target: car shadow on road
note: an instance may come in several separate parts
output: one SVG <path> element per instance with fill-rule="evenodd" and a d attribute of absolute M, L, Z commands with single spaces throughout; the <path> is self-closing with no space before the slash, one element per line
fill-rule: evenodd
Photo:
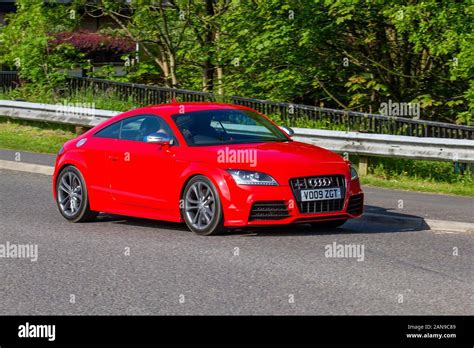
<path fill-rule="evenodd" d="M 310 224 L 299 224 L 267 227 L 251 228 L 241 231 L 236 231 L 233 233 L 245 235 L 261 237 L 296 236 L 324 235 L 359 234 L 371 234 L 394 233 L 424 231 L 429 229 L 428 225 L 424 220 L 424 218 L 416 215 L 404 214 L 376 206 L 364 205 L 364 214 L 362 217 L 350 220 L 340 227 L 336 228 L 327 228 L 308 225 Z"/>
<path fill-rule="evenodd" d="M 356 234 L 369 233 L 377 234 L 384 233 L 414 232 L 430 229 L 422 217 L 414 215 L 404 214 L 398 212 L 375 206 L 365 205 L 364 208 L 365 213 L 362 217 L 350 220 L 342 226 L 338 228 L 332 229 L 306 224 L 278 225 L 263 227 L 234 228 L 229 230 L 221 236 L 266 237 L 296 236 Z M 185 232 L 190 232 L 184 223 L 176 223 L 146 219 L 106 214 L 101 214 L 98 218 L 97 222 L 111 222 L 119 224 L 136 226 L 154 229 L 161 229 Z"/>
<path fill-rule="evenodd" d="M 108 222 L 116 224 L 125 225 L 135 226 L 140 227 L 147 227 L 155 229 L 165 229 L 190 232 L 184 223 L 177 223 L 165 221 L 133 217 L 128 216 L 124 216 L 109 214 L 104 214 L 102 213 L 97 217 L 96 222 Z"/>

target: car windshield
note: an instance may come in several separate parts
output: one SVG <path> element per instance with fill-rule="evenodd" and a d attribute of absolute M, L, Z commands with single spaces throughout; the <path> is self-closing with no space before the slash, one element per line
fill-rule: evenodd
<path fill-rule="evenodd" d="M 189 146 L 197 146 L 227 144 L 246 143 L 283 141 L 289 141 L 288 137 L 276 126 L 264 117 L 255 112 L 246 110 L 227 109 L 211 110 L 199 111 L 173 115 L 172 118 Z"/>

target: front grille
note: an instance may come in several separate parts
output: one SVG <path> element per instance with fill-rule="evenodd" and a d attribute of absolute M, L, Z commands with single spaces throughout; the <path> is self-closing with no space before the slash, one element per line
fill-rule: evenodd
<path fill-rule="evenodd" d="M 252 206 L 249 221 L 256 220 L 277 220 L 286 218 L 290 216 L 286 205 L 285 201 L 261 201 L 255 202 Z"/>
<path fill-rule="evenodd" d="M 362 214 L 363 210 L 363 200 L 364 196 L 363 194 L 359 194 L 350 197 L 348 204 L 347 212 L 352 215 L 358 215 Z"/>
<path fill-rule="evenodd" d="M 345 177 L 342 175 L 326 175 L 322 176 L 316 176 L 290 179 L 290 184 L 300 213 L 305 214 L 310 214 L 341 211 L 344 207 L 345 189 Z M 328 188 L 333 188 L 336 187 L 341 187 L 341 199 L 332 199 L 312 201 L 307 201 L 305 202 L 301 201 L 301 190 L 309 189 Z"/>

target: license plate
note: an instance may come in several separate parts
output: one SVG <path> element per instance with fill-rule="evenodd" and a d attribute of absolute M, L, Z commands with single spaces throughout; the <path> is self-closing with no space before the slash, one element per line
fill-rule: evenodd
<path fill-rule="evenodd" d="M 304 201 L 315 201 L 319 200 L 336 199 L 340 199 L 341 197 L 341 189 L 339 188 L 328 188 L 326 189 L 318 189 L 302 190 L 301 193 L 301 200 Z"/>

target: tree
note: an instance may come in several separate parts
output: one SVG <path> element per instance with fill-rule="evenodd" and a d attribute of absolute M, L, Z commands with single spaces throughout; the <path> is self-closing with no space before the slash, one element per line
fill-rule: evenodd
<path fill-rule="evenodd" d="M 470 1 L 434 0 L 415 1 L 395 0 L 176 0 L 159 1 L 147 0 L 118 1 L 108 0 L 77 0 L 71 5 L 43 5 L 42 1 L 20 0 L 18 4 L 18 12 L 10 17 L 3 31 L 2 60 L 10 64 L 19 63 L 22 76 L 33 81 L 51 79 L 71 62 L 65 51 L 74 49 L 67 45 L 49 45 L 50 37 L 59 31 L 66 31 L 78 21 L 68 19 L 68 11 L 75 8 L 77 13 L 85 9 L 85 15 L 110 18 L 115 25 L 101 30 L 111 35 L 127 38 L 140 46 L 140 63 L 130 68 L 128 78 L 139 83 L 144 76 L 159 76 L 150 83 L 229 94 L 377 113 L 384 102 L 417 103 L 422 107 L 421 118 L 465 124 L 472 124 L 474 107 L 474 4 Z"/>
<path fill-rule="evenodd" d="M 46 5 L 41 1 L 17 0 L 17 12 L 7 16 L 6 25 L 0 32 L 0 62 L 16 68 L 21 78 L 32 83 L 54 85 L 64 77 L 64 69 L 70 67 L 72 62 L 65 57 L 72 56 L 73 47 L 69 45 L 57 45 L 52 48 L 49 43 L 54 33 L 72 28 L 75 24 L 75 20 L 71 17 L 62 15 L 68 13 L 67 6 L 58 4 Z"/>
<path fill-rule="evenodd" d="M 224 28 L 225 35 L 227 62 L 238 61 L 238 66 L 227 65 L 226 85 L 237 94 L 311 104 L 373 112 L 378 112 L 381 103 L 390 99 L 397 102 L 417 102 L 421 104 L 424 118 L 453 122 L 457 115 L 466 115 L 468 104 L 472 104 L 472 61 L 473 5 L 469 2 L 461 2 L 428 0 L 420 2 L 341 0 L 331 1 L 317 0 L 309 1 L 297 0 L 290 3 L 284 0 L 253 1 L 240 1 L 240 6 L 233 8 Z"/>
<path fill-rule="evenodd" d="M 187 65 L 182 73 L 184 80 L 188 83 L 192 83 L 193 77 L 183 76 L 189 74 L 194 75 L 197 71 L 190 71 L 193 67 L 201 71 L 201 88 L 205 91 L 213 91 L 215 70 L 219 76 L 222 72 L 217 66 L 219 60 L 216 56 L 219 31 L 219 20 L 229 7 L 231 0 L 201 0 L 197 1 L 185 0 L 172 0 L 164 2 L 158 2 L 147 0 L 136 0 L 127 4 L 108 0 L 102 0 L 95 2 L 83 1 L 78 3 L 86 8 L 89 15 L 103 17 L 108 16 L 118 25 L 127 36 L 139 44 L 144 52 L 160 69 L 163 75 L 163 83 L 170 87 L 178 87 L 180 83 L 179 71 L 183 64 Z"/>

